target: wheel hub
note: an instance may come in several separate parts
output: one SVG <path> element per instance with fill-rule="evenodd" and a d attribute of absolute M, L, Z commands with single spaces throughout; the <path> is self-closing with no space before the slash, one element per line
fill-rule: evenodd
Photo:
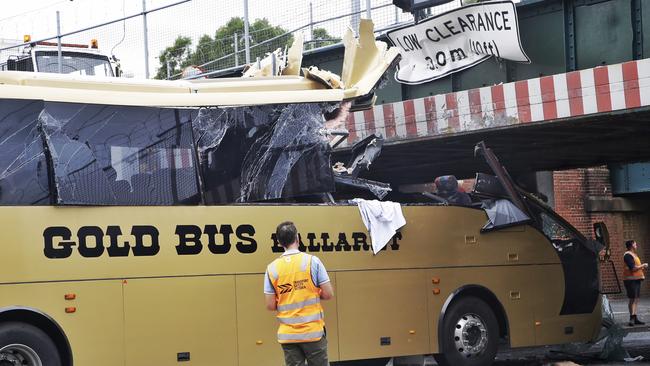
<path fill-rule="evenodd" d="M 482 319 L 477 314 L 465 314 L 459 318 L 454 330 L 454 341 L 456 350 L 464 356 L 469 358 L 477 356 L 481 354 L 486 350 L 488 341 L 488 335 L 486 326 Z"/>
<path fill-rule="evenodd" d="M 11 344 L 5 346 L 0 349 L 0 366 L 43 366 L 39 356 L 31 347 L 23 344 Z"/>

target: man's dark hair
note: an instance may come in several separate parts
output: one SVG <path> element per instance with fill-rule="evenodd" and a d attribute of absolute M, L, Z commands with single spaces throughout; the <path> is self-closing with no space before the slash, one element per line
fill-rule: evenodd
<path fill-rule="evenodd" d="M 281 246 L 286 247 L 291 244 L 296 240 L 297 236 L 297 230 L 293 222 L 287 221 L 279 224 L 276 229 L 276 236 Z"/>
<path fill-rule="evenodd" d="M 629 240 L 625 242 L 625 247 L 626 245 L 627 250 L 630 250 L 635 242 L 635 240 Z"/>

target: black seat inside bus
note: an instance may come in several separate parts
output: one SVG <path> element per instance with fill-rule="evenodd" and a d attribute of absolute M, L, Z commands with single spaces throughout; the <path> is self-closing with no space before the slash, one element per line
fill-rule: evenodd
<path fill-rule="evenodd" d="M 459 188 L 458 181 L 455 176 L 451 175 L 437 177 L 434 181 L 435 185 L 437 189 L 437 196 L 438 196 L 446 200 L 448 204 L 453 205 L 470 206 L 472 203 L 470 196 L 465 192 L 461 191 Z"/>

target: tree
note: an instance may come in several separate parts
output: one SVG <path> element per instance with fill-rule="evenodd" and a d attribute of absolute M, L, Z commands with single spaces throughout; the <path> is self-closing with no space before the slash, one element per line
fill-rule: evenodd
<path fill-rule="evenodd" d="M 170 75 L 178 74 L 183 66 L 183 62 L 189 52 L 189 47 L 191 46 L 192 40 L 188 37 L 182 36 L 178 36 L 173 45 L 166 48 L 162 51 L 158 57 L 160 63 L 160 67 L 155 77 L 157 79 L 166 79 L 168 75 L 167 68 L 169 63 L 170 71 Z"/>
<path fill-rule="evenodd" d="M 312 35 L 312 41 L 309 45 L 304 48 L 307 49 L 312 49 L 322 47 L 340 42 L 342 40 L 339 38 L 335 38 L 330 35 L 325 28 L 314 28 Z"/>
<path fill-rule="evenodd" d="M 176 65 L 181 68 L 191 65 L 201 66 L 208 70 L 222 69 L 235 66 L 234 48 L 235 34 L 237 32 L 238 54 L 238 65 L 244 64 L 245 60 L 244 20 L 240 17 L 233 17 L 224 25 L 215 30 L 214 38 L 206 34 L 200 38 L 195 48 L 189 52 L 185 51 L 192 41 L 187 37 L 179 36 L 173 45 L 165 49 L 159 56 L 160 66 L 156 78 L 164 80 L 167 76 L 166 62 L 168 58 L 178 61 L 172 65 L 173 75 L 181 71 L 176 69 Z M 249 26 L 251 62 L 278 48 L 282 48 L 293 43 L 293 36 L 282 27 L 271 25 L 267 19 L 257 19 Z M 177 50 L 178 46 L 183 50 Z M 185 40 L 190 41 L 185 44 Z"/>

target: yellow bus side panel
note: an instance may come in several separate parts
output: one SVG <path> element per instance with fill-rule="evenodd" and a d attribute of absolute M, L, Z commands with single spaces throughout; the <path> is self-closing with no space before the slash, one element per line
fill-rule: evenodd
<path fill-rule="evenodd" d="M 263 275 L 238 275 L 236 279 L 237 289 L 237 313 L 238 335 L 239 366 L 281 365 L 284 361 L 283 353 L 280 345 L 277 341 L 276 335 L 278 325 L 275 312 L 267 311 L 264 306 L 263 283 Z M 328 342 L 328 351 L 329 361 L 337 361 L 339 353 L 336 296 L 334 300 L 322 302 L 324 308 Z M 330 279 L 336 291 L 336 274 L 329 273 Z"/>
<path fill-rule="evenodd" d="M 432 353 L 438 353 L 438 327 L 441 310 L 445 302 L 456 290 L 468 285 L 476 285 L 484 287 L 492 292 L 503 306 L 509 321 L 510 342 L 512 347 L 535 345 L 534 322 L 534 315 L 532 311 L 532 305 L 537 291 L 540 291 L 537 283 L 530 283 L 537 276 L 530 276 L 537 266 L 489 266 L 479 267 L 434 269 L 429 271 L 428 285 L 429 309 L 431 316 L 431 345 Z M 441 289 L 438 295 L 432 293 L 434 288 Z M 433 278 L 439 279 L 439 284 L 433 284 Z M 515 298 L 511 298 L 512 291 Z M 515 297 L 518 291 L 519 298 Z M 559 315 L 559 306 L 556 311 Z"/>
<path fill-rule="evenodd" d="M 601 302 L 597 302 L 593 312 L 589 314 L 559 315 L 563 303 L 564 281 L 562 269 L 552 268 L 544 266 L 534 272 L 535 276 L 535 281 L 540 287 L 540 291 L 536 294 L 534 306 L 535 320 L 539 323 L 535 328 L 536 345 L 545 345 L 585 341 L 590 340 L 600 331 L 601 321 Z"/>
<path fill-rule="evenodd" d="M 341 359 L 347 360 L 420 354 L 429 353 L 429 342 L 426 287 L 424 282 L 426 270 L 384 270 L 382 271 L 353 271 L 336 273 L 337 287 L 339 326 L 339 343 Z M 390 337 L 390 344 L 382 345 L 381 338 Z"/>
<path fill-rule="evenodd" d="M 124 364 L 122 281 L 103 281 L 43 283 L 12 285 L 0 285 L 0 307 L 13 306 L 31 308 L 44 313 L 56 321 L 64 331 L 74 353 L 74 365 L 116 366 Z M 64 300 L 65 294 L 75 294 L 76 298 L 72 300 Z M 65 313 L 65 307 L 75 307 L 76 311 L 72 313 Z"/>
<path fill-rule="evenodd" d="M 329 272 L 328 274 L 335 293 L 334 299 L 321 302 L 323 306 L 325 314 L 325 322 L 328 344 L 328 357 L 330 362 L 340 360 L 339 350 L 340 351 L 338 340 L 339 340 L 338 305 L 337 288 L 338 290 L 337 274 L 333 272 Z"/>
<path fill-rule="evenodd" d="M 507 232 L 480 233 L 480 228 L 487 222 L 486 214 L 481 210 L 459 207 L 444 207 L 406 206 L 403 210 L 408 222 L 401 230 L 402 239 L 398 241 L 399 249 L 388 248 L 377 255 L 371 253 L 369 247 L 371 240 L 355 206 L 257 206 L 191 207 L 170 207 L 0 207 L 0 225 L 7 243 L 0 246 L 0 257 L 14 258 L 13 262 L 0 268 L 1 282 L 52 281 L 86 279 L 183 276 L 187 275 L 263 273 L 267 265 L 280 254 L 272 251 L 274 245 L 271 236 L 280 220 L 293 220 L 298 227 L 305 245 L 309 245 L 308 234 L 313 233 L 316 250 L 309 251 L 322 260 L 328 271 L 446 267 L 475 265 L 559 263 L 559 258 L 543 235 L 530 227 L 514 228 Z M 109 226 L 119 226 L 122 233 L 117 240 L 119 246 L 135 247 L 135 238 L 130 234 L 134 225 L 151 225 L 158 231 L 159 251 L 153 256 L 135 256 L 131 249 L 126 257 L 111 257 L 107 249 L 98 258 L 86 258 L 80 255 L 78 231 L 83 226 L 97 227 L 106 233 Z M 66 227 L 71 231 L 72 252 L 67 258 L 47 258 L 44 254 L 44 233 L 46 227 Z M 182 255 L 178 253 L 180 239 L 177 230 L 179 225 L 192 225 L 201 231 L 199 253 Z M 210 238 L 205 232 L 206 225 L 215 225 L 220 230 L 213 240 L 223 248 L 222 225 L 229 225 L 230 230 L 228 252 L 214 255 L 209 248 Z M 242 240 L 233 232 L 245 225 L 251 225 L 255 234 L 244 234 L 248 240 Z M 354 233 L 363 235 L 368 250 L 360 245 L 354 246 Z M 53 247 L 60 249 L 64 239 L 58 236 L 52 239 Z M 100 244 L 107 248 L 112 244 L 106 234 Z M 510 253 L 518 256 L 515 264 L 507 259 Z M 243 249 L 251 249 L 252 253 L 243 253 L 238 250 L 238 242 Z M 94 239 L 89 237 L 87 247 L 96 247 Z M 145 236 L 145 246 L 149 246 L 151 239 Z M 321 247 L 327 241 L 330 252 Z M 322 239 L 322 235 L 328 235 L 327 240 Z M 345 241 L 345 246 L 337 245 Z"/>
<path fill-rule="evenodd" d="M 275 313 L 265 309 L 263 290 L 263 275 L 237 275 L 236 279 L 237 289 L 237 311 L 239 366 L 256 365 L 281 365 L 284 359 L 281 347 L 278 343 L 276 335 L 277 323 Z"/>
<path fill-rule="evenodd" d="M 133 279 L 124 284 L 124 293 L 126 336 L 126 366 L 155 365 L 178 365 L 177 353 L 190 351 L 190 361 L 182 363 L 187 366 L 196 365 L 210 365 L 217 359 L 221 365 L 237 365 L 237 337 L 235 313 L 235 276 L 211 276 L 202 277 L 147 279 Z"/>

